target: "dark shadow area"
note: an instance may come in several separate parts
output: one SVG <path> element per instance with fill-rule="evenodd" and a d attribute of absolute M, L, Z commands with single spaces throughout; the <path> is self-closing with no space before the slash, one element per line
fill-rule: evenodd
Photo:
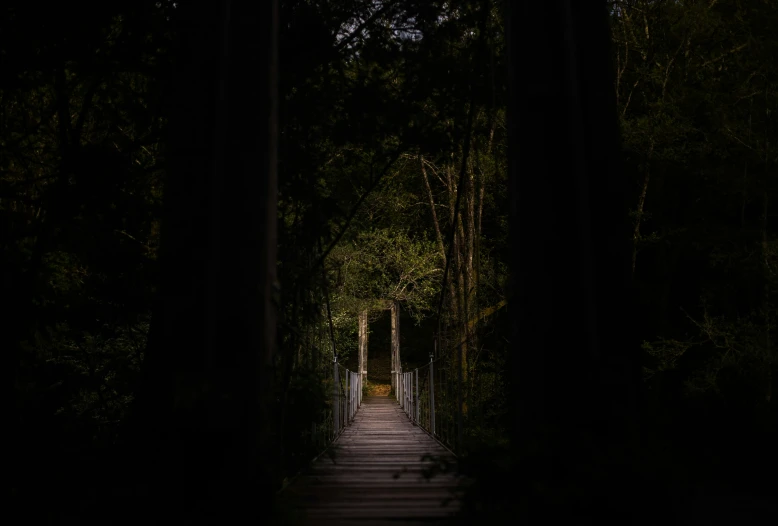
<path fill-rule="evenodd" d="M 369 324 L 368 355 L 368 373 L 367 377 L 369 382 L 382 385 L 391 384 L 391 312 L 387 310 L 382 312 L 378 318 Z"/>
<path fill-rule="evenodd" d="M 437 329 L 437 321 L 432 317 L 428 317 L 424 319 L 419 324 L 400 303 L 401 308 L 400 315 L 401 330 L 400 345 L 401 360 L 405 371 L 409 371 L 429 363 L 429 354 L 433 352 L 434 346 L 434 334 Z"/>
<path fill-rule="evenodd" d="M 335 368 L 358 368 L 359 314 L 397 301 L 399 308 L 402 370 L 420 370 L 413 404 L 423 407 L 415 427 L 391 396 L 376 402 L 372 442 L 338 445 L 356 461 L 333 464 L 301 491 L 320 525 L 342 523 L 334 499 L 359 507 L 353 523 L 376 518 L 360 499 L 364 488 L 384 489 L 405 519 L 423 521 L 427 503 L 375 479 L 416 458 L 422 420 L 448 445 L 456 444 L 459 472 L 468 476 L 464 523 L 693 525 L 775 523 L 778 488 L 778 125 L 778 1 L 390 0 L 126 0 L 41 3 L 6 0 L 0 12 L 0 354 L 11 381 L 10 411 L 2 420 L 11 443 L 2 475 L 15 515 L 32 524 L 265 524 L 268 500 L 351 426 L 357 392 Z M 368 382 L 391 384 L 391 314 L 384 310 L 368 327 Z M 404 424 L 394 437 L 387 422 Z"/>

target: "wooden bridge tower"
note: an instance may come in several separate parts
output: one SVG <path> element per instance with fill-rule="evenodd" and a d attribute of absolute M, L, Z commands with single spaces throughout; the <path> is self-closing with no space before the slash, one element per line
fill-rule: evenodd
<path fill-rule="evenodd" d="M 396 386 L 396 375 L 400 368 L 400 340 L 399 303 L 396 301 L 389 301 L 386 308 L 391 311 L 391 365 L 392 377 L 391 384 L 394 389 Z M 358 365 L 358 369 L 362 375 L 363 385 L 367 378 L 368 338 L 369 333 L 368 328 L 368 311 L 364 310 L 359 315 L 359 327 L 358 336 L 359 340 Z"/>

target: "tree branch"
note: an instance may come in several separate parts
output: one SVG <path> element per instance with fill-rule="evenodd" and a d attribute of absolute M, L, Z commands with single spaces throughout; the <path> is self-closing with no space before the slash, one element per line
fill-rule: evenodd
<path fill-rule="evenodd" d="M 352 32 L 348 36 L 343 38 L 338 44 L 335 49 L 336 52 L 339 52 L 345 47 L 349 45 L 368 25 L 373 23 L 378 18 L 386 13 L 395 7 L 394 2 L 385 4 L 382 8 L 377 11 L 361 24 Z"/>
<path fill-rule="evenodd" d="M 325 260 L 334 247 L 338 244 L 345 233 L 356 214 L 367 197 L 375 190 L 386 174 L 400 156 L 404 148 L 401 144 L 395 153 L 380 175 L 372 180 L 367 190 L 365 191 L 351 210 L 335 239 L 331 242 L 327 248 L 319 257 L 310 270 L 312 274 Z"/>

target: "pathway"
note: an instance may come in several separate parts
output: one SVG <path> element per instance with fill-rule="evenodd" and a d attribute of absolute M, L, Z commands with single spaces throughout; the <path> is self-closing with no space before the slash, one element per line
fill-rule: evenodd
<path fill-rule="evenodd" d="M 454 457 L 425 432 L 411 423 L 394 398 L 374 396 L 365 398 L 351 425 L 346 428 L 333 447 L 334 455 L 323 455 L 302 475 L 281 493 L 279 501 L 289 515 L 277 524 L 294 525 L 310 525 L 361 524 L 375 526 L 386 524 L 449 524 L 458 504 L 454 498 L 458 480 L 451 474 L 438 474 L 429 480 L 423 476 L 433 463 L 421 459 L 426 454 L 436 455 L 453 462 Z"/>

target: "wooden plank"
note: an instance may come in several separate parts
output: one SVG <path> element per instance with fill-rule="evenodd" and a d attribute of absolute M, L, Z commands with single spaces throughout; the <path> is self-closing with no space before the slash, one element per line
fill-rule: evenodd
<path fill-rule="evenodd" d="M 454 465 L 455 457 L 426 433 L 411 423 L 394 398 L 388 397 L 366 397 L 354 420 L 333 446 L 331 456 L 325 454 L 279 496 L 278 504 L 286 513 L 277 524 L 318 525 L 351 523 L 378 525 L 400 520 L 407 525 L 419 521 L 428 526 L 432 524 L 448 524 L 459 508 L 459 497 L 465 482 L 453 473 L 442 473 L 428 479 L 424 476 L 435 463 L 429 460 L 422 460 L 426 454 L 437 456 Z"/>

